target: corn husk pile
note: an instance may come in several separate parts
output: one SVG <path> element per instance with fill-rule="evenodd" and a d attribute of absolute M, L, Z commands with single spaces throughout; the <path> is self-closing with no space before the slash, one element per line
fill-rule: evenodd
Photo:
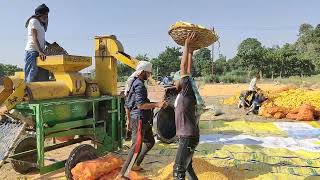
<path fill-rule="evenodd" d="M 111 154 L 106 155 L 106 156 L 93 160 L 86 161 L 78 163 L 71 171 L 74 180 L 115 180 L 120 171 L 123 161 L 120 157 L 115 156 Z M 137 172 L 131 171 L 129 175 L 131 180 L 146 180 L 147 178 L 140 176 Z"/>

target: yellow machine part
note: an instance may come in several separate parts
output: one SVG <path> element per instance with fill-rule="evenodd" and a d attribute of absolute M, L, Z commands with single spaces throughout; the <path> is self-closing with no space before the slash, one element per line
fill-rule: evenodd
<path fill-rule="evenodd" d="M 69 96 L 70 92 L 69 87 L 63 82 L 57 82 L 54 81 L 50 82 L 36 82 L 28 83 L 26 86 L 26 90 L 29 100 L 39 100 L 50 99 L 61 98 Z"/>
<path fill-rule="evenodd" d="M 11 77 L 4 77 L 3 80 L 4 89 L 0 92 L 0 105 L 4 103 L 8 97 L 12 94 L 15 88 L 19 86 L 23 81 L 23 79 L 18 78 L 20 77 L 13 76 L 9 76 Z"/>
<path fill-rule="evenodd" d="M 134 69 L 138 66 L 139 61 L 135 59 L 124 53 L 123 45 L 118 41 L 116 37 L 112 35 L 113 36 L 99 36 L 95 37 L 95 50 L 96 72 L 96 79 L 98 83 L 99 88 L 102 94 L 115 95 L 117 94 L 117 60 L 125 64 Z M 149 82 L 153 85 L 156 85 L 156 81 L 150 78 Z"/>
<path fill-rule="evenodd" d="M 84 95 L 86 90 L 86 84 L 85 79 L 80 73 L 74 72 L 69 73 L 61 72 L 55 72 L 54 74 L 56 81 L 56 82 L 60 82 L 65 83 L 69 90 L 71 96 L 72 95 Z"/>
<path fill-rule="evenodd" d="M 97 83 L 87 83 L 86 88 L 86 97 L 99 97 L 101 95 L 99 89 L 99 87 Z"/>
<path fill-rule="evenodd" d="M 101 94 L 106 94 L 114 96 L 117 95 L 117 62 L 116 60 L 112 55 L 118 52 L 120 51 L 118 50 L 123 50 L 123 48 L 120 42 L 116 40 L 116 36 L 102 36 L 100 37 L 95 37 L 95 56 L 96 78 Z"/>
<path fill-rule="evenodd" d="M 26 84 L 23 82 L 19 84 L 8 98 L 6 98 L 6 99 L 2 105 L 5 105 L 2 108 L 0 113 L 5 113 L 3 112 L 8 111 L 12 109 L 19 103 L 24 101 L 25 99 L 25 92 Z"/>
<path fill-rule="evenodd" d="M 77 72 L 82 70 L 83 69 L 92 65 L 92 59 L 93 58 L 84 56 L 66 55 L 58 55 L 56 56 L 47 56 L 45 61 L 40 60 L 40 58 L 37 58 L 37 66 L 38 66 L 49 71 L 53 73 L 58 72 Z"/>

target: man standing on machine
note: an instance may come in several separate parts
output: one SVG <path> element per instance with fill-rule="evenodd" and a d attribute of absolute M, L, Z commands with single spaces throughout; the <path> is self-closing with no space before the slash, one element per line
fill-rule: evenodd
<path fill-rule="evenodd" d="M 118 179 L 125 179 L 129 177 L 129 173 L 131 169 L 137 171 L 141 171 L 142 169 L 140 166 L 147 152 L 154 146 L 155 142 L 150 122 L 152 119 L 152 109 L 157 108 L 161 108 L 166 106 L 166 102 L 163 101 L 158 103 L 151 103 L 148 98 L 147 89 L 144 84 L 144 81 L 148 79 L 151 75 L 152 69 L 152 63 L 145 61 L 140 61 L 135 72 L 133 73 L 132 83 L 128 82 L 128 84 L 131 84 L 127 95 L 126 103 L 126 107 L 130 112 L 130 122 L 127 123 L 130 124 L 132 133 L 132 145 L 130 149 L 126 160 L 117 178 Z M 134 163 L 137 165 L 133 167 Z"/>
<path fill-rule="evenodd" d="M 25 75 L 25 82 L 45 81 L 49 81 L 49 73 L 48 71 L 37 66 L 36 58 L 39 56 L 41 60 L 45 60 L 46 56 L 44 52 L 45 45 L 51 45 L 45 39 L 45 32 L 47 31 L 48 23 L 48 17 L 49 9 L 44 3 L 35 9 L 35 14 L 30 17 L 27 21 L 25 25 L 27 29 L 27 43 L 25 49 L 25 65 L 24 69 Z"/>

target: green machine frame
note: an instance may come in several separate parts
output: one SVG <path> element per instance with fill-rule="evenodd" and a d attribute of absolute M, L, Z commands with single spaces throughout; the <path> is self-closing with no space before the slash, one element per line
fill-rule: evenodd
<path fill-rule="evenodd" d="M 15 109 L 27 116 L 31 117 L 35 122 L 36 149 L 14 154 L 9 158 L 20 161 L 18 159 L 25 156 L 36 153 L 37 155 L 37 163 L 24 162 L 22 163 L 27 163 L 31 166 L 39 169 L 41 175 L 64 167 L 66 160 L 56 162 L 46 166 L 45 163 L 45 152 L 51 151 L 57 149 L 87 140 L 91 140 L 97 147 L 97 154 L 102 154 L 122 148 L 123 140 L 123 131 L 125 122 L 124 103 L 124 99 L 120 97 L 105 96 L 95 98 L 75 97 L 26 103 L 17 105 Z M 49 146 L 45 146 L 45 138 L 72 137 L 78 135 L 78 138 L 65 142 Z"/>

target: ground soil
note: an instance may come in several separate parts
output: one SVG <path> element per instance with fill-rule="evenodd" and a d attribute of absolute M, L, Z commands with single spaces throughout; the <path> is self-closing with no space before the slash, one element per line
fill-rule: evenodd
<path fill-rule="evenodd" d="M 235 94 L 247 89 L 248 84 L 214 84 L 212 85 L 205 85 L 201 87 L 200 92 L 205 99 L 206 105 L 210 106 L 211 105 L 222 110 L 223 114 L 219 116 L 214 116 L 213 112 L 209 110 L 202 115 L 201 120 L 206 121 L 221 120 L 230 121 L 237 120 L 260 121 L 275 121 L 275 119 L 268 119 L 254 115 L 245 115 L 246 110 L 238 109 L 234 106 L 227 106 L 222 104 L 222 100 Z M 11 167 L 10 163 L 6 163 L 0 170 L 0 179 L 47 179 L 65 179 L 64 173 L 64 169 L 61 169 L 43 176 L 41 176 L 37 173 L 33 173 L 26 175 L 22 175 L 15 172 Z M 149 171 L 147 174 L 157 173 L 159 169 L 164 167 L 170 163 L 171 163 L 175 156 L 165 156 L 153 155 L 151 154 L 146 157 L 142 166 L 147 167 L 146 170 Z M 47 158 L 46 163 L 48 163 L 53 160 L 59 160 L 67 158 L 71 150 L 79 144 L 67 147 L 46 154 Z M 265 90 L 273 90 L 284 86 L 273 84 L 259 84 L 259 87 Z M 125 144 L 129 145 L 130 141 Z"/>

